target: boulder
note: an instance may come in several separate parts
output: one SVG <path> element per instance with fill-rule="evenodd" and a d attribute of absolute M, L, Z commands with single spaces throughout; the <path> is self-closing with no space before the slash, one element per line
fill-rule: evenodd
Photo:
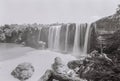
<path fill-rule="evenodd" d="M 18 65 L 11 73 L 11 75 L 20 80 L 20 81 L 24 81 L 30 78 L 30 76 L 31 78 L 34 72 L 34 67 L 29 63 L 22 63 Z"/>
<path fill-rule="evenodd" d="M 75 60 L 68 62 L 67 66 L 71 69 L 74 69 L 81 66 L 82 63 L 83 65 L 83 61 L 81 60 Z"/>
<path fill-rule="evenodd" d="M 45 73 L 38 81 L 85 81 L 83 80 L 78 77 L 70 77 L 66 75 L 60 74 L 57 73 L 52 70 L 47 70 Z"/>

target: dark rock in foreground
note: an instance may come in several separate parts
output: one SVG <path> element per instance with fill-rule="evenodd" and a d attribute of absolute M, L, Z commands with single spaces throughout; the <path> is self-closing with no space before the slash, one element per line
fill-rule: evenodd
<path fill-rule="evenodd" d="M 80 79 L 81 78 L 75 77 L 71 77 L 61 74 L 55 73 L 55 72 L 51 70 L 47 70 L 43 76 L 42 76 L 40 80 L 37 81 L 85 81 Z"/>

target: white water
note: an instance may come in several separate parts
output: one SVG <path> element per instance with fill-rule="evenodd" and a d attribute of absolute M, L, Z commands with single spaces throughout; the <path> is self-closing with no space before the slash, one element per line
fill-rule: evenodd
<path fill-rule="evenodd" d="M 60 34 L 61 26 L 52 26 L 52 28 L 51 26 L 49 30 L 48 43 L 48 48 L 51 50 L 59 51 L 60 41 Z"/>
<path fill-rule="evenodd" d="M 76 27 L 74 40 L 73 52 L 74 56 L 76 53 L 76 55 L 80 54 L 81 50 L 80 49 L 80 33 L 81 27 L 80 29 L 80 24 L 76 24 Z"/>
<path fill-rule="evenodd" d="M 53 39 L 54 35 L 53 37 L 54 31 L 54 27 L 50 27 L 49 30 L 48 43 L 48 47 L 51 51 L 53 47 Z"/>
<path fill-rule="evenodd" d="M 83 53 L 86 54 L 87 54 L 87 50 L 89 38 L 90 28 L 90 24 L 88 24 L 87 27 L 85 36 L 85 40 Z"/>
<path fill-rule="evenodd" d="M 90 29 L 90 25 L 85 26 L 87 25 L 85 24 L 77 24 L 76 27 L 75 35 L 74 42 L 73 51 L 73 55 L 78 56 L 86 56 L 87 54 L 87 50 L 89 38 L 89 35 L 90 31 L 89 33 Z M 86 27 L 87 27 L 87 28 L 86 29 Z"/>
<path fill-rule="evenodd" d="M 88 48 L 87 50 L 89 38 L 90 29 L 90 25 L 82 24 L 76 24 L 76 27 L 74 39 L 73 52 L 72 54 L 76 56 L 76 55 L 79 56 L 86 56 L 87 52 Z M 51 50 L 56 51 L 60 51 L 58 52 L 62 51 L 60 49 L 60 34 L 63 32 L 60 31 L 62 26 L 60 25 L 56 26 L 51 26 L 49 29 L 48 44 L 48 48 Z M 67 24 L 65 33 L 64 36 L 65 34 L 65 39 L 63 39 L 65 42 L 65 46 L 64 44 L 65 50 L 63 52 L 67 53 L 69 48 L 68 45 L 69 47 L 68 43 L 69 39 L 68 38 L 69 28 L 70 24 Z"/>
<path fill-rule="evenodd" d="M 67 24 L 66 30 L 65 43 L 65 52 L 67 52 L 68 48 L 68 36 L 69 28 L 69 24 Z"/>
<path fill-rule="evenodd" d="M 5 44 L 0 44 L 0 57 L 2 57 L 4 61 L 0 61 L 0 81 L 19 81 L 18 79 L 13 77 L 11 74 L 11 72 L 15 69 L 18 64 L 25 62 L 31 63 L 34 66 L 35 70 L 34 74 L 33 75 L 30 79 L 26 80 L 27 81 L 39 81 L 39 80 L 43 74 L 47 71 L 45 70 L 51 69 L 51 65 L 53 64 L 55 56 L 56 57 L 60 57 L 63 61 L 64 64 L 66 64 L 70 61 L 72 60 L 76 60 L 76 58 L 70 55 L 64 55 L 60 53 L 47 50 L 32 50 L 32 48 L 26 47 L 20 46 L 22 45 L 11 44 L 3 43 Z M 14 58 L 8 57 L 6 58 L 6 56 L 11 56 Z M 1 50 L 5 52 L 4 53 L 2 52 L 1 54 Z M 18 56 L 20 55 L 22 54 L 22 56 Z M 15 57 L 16 56 L 18 57 Z"/>

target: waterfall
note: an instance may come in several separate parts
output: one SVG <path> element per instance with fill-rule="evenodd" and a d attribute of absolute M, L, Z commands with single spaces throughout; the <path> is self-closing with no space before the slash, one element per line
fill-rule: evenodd
<path fill-rule="evenodd" d="M 67 52 L 68 48 L 68 35 L 69 29 L 69 25 L 68 23 L 66 29 L 65 42 L 65 52 Z"/>
<path fill-rule="evenodd" d="M 51 51 L 53 48 L 54 36 L 54 27 L 50 27 L 49 30 L 48 43 L 48 47 Z"/>
<path fill-rule="evenodd" d="M 85 37 L 84 50 L 84 54 L 87 54 L 87 50 L 89 37 L 90 29 L 90 24 L 87 24 L 87 27 Z"/>
<path fill-rule="evenodd" d="M 60 34 L 61 26 L 57 26 L 55 29 L 55 37 L 54 41 L 55 39 L 54 43 L 54 47 L 55 51 L 59 51 L 60 47 L 59 49 L 60 43 Z"/>
<path fill-rule="evenodd" d="M 38 41 L 39 43 L 41 34 L 42 27 L 37 30 L 39 30 Z"/>
<path fill-rule="evenodd" d="M 49 29 L 48 43 L 48 48 L 51 50 L 59 51 L 60 41 L 60 34 L 61 26 L 60 25 L 58 26 L 51 26 Z"/>
<path fill-rule="evenodd" d="M 76 24 L 76 28 L 75 33 L 74 40 L 73 53 L 78 54 L 80 53 L 80 45 L 79 47 L 80 43 L 80 31 L 81 27 L 80 29 L 80 24 Z"/>
<path fill-rule="evenodd" d="M 70 49 L 69 46 L 73 45 L 72 46 L 72 54 L 76 56 L 85 56 L 87 54 L 87 50 L 89 38 L 90 26 L 91 25 L 85 24 L 76 24 L 76 27 L 75 25 L 73 26 L 71 24 L 67 24 L 67 26 L 63 26 L 62 28 L 62 25 L 52 26 L 49 27 L 48 43 L 48 47 L 50 50 L 62 52 L 68 53 Z M 61 50 L 60 45 L 63 45 L 64 50 Z M 73 30 L 69 29 L 72 27 L 75 27 L 75 29 Z M 62 34 L 62 38 L 61 36 Z M 74 39 L 71 39 L 72 38 Z M 74 42 L 71 42 L 72 41 Z"/>
<path fill-rule="evenodd" d="M 88 41 L 89 35 L 90 25 L 84 24 L 76 24 L 76 28 L 74 40 L 73 53 L 73 55 L 78 56 L 86 56 L 87 52 Z"/>

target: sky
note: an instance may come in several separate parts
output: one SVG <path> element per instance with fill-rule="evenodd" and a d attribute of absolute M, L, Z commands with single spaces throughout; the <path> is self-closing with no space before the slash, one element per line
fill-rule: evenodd
<path fill-rule="evenodd" d="M 55 23 L 57 22 L 62 23 L 68 23 L 72 22 L 75 23 L 79 23 L 94 22 L 94 21 L 103 17 L 108 16 L 114 14 L 118 4 L 120 4 L 120 0 L 0 0 L 0 24 L 25 24 L 38 23 L 42 24 Z"/>

